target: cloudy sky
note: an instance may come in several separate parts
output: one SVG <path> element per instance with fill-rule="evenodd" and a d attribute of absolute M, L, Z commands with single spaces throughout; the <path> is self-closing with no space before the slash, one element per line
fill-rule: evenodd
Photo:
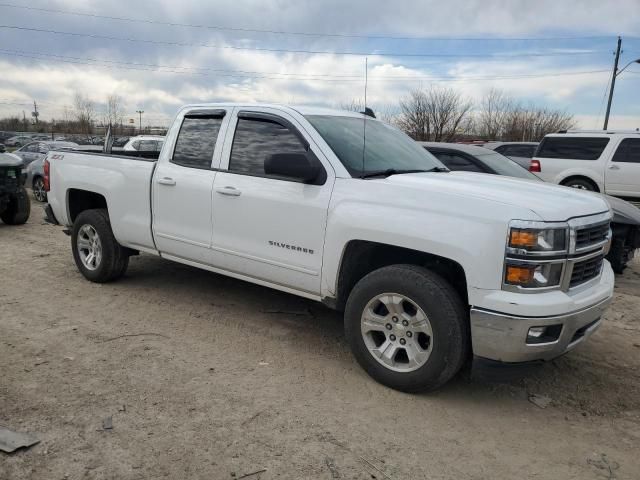
<path fill-rule="evenodd" d="M 437 84 L 455 88 L 476 101 L 490 88 L 497 87 L 520 100 L 562 109 L 574 114 L 583 128 L 600 128 L 604 114 L 605 94 L 610 79 L 617 34 L 623 37 L 622 67 L 640 56 L 640 0 L 411 0 L 215 0 L 138 0 L 101 2 L 85 0 L 15 0 L 0 4 L 0 116 L 29 114 L 34 98 L 44 119 L 63 118 L 65 108 L 71 108 L 75 91 L 86 93 L 102 111 L 108 94 L 116 93 L 123 98 L 126 118 L 136 117 L 135 110 L 144 109 L 143 124 L 166 125 L 180 105 L 193 102 L 246 101 L 325 105 L 334 106 L 364 97 L 365 56 L 368 62 L 368 103 L 378 110 L 392 107 L 412 88 Z M 610 128 L 640 128 L 640 64 L 634 64 L 617 78 Z"/>

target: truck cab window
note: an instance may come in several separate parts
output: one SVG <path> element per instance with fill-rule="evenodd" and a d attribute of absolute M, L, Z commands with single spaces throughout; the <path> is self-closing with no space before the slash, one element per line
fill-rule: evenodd
<path fill-rule="evenodd" d="M 222 122 L 222 117 L 185 117 L 179 133 L 177 139 L 171 162 L 183 166 L 193 168 L 210 169 L 217 138 Z"/>
<path fill-rule="evenodd" d="M 286 127 L 275 122 L 262 119 L 239 118 L 233 142 L 229 168 L 230 172 L 261 176 L 265 176 L 264 163 L 265 159 L 272 154 L 289 153 L 306 153 L 306 149 L 297 136 Z"/>

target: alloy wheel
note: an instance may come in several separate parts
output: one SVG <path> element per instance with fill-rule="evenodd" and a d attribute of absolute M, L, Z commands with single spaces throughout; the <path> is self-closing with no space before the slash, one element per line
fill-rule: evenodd
<path fill-rule="evenodd" d="M 421 367 L 429 360 L 433 347 L 433 333 L 431 325 L 427 316 L 417 304 L 407 296 L 395 293 L 383 293 L 370 300 L 363 311 L 361 319 L 361 333 L 365 344 L 371 355 L 380 363 L 391 370 L 399 372 L 411 372 Z"/>

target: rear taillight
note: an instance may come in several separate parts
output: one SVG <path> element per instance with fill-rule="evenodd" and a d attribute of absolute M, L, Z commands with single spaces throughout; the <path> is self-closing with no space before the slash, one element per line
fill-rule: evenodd
<path fill-rule="evenodd" d="M 533 173 L 540 173 L 541 171 L 541 165 L 539 161 L 539 160 L 532 159 L 530 162 L 529 171 Z"/>
<path fill-rule="evenodd" d="M 44 165 L 44 188 L 46 192 L 50 192 L 50 165 L 49 161 L 45 158 Z"/>

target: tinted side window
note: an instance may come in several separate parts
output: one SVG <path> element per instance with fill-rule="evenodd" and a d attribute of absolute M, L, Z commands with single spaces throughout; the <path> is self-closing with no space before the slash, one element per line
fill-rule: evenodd
<path fill-rule="evenodd" d="M 640 139 L 627 138 L 622 140 L 615 153 L 613 159 L 614 162 L 640 163 Z"/>
<path fill-rule="evenodd" d="M 536 156 L 542 158 L 555 158 L 585 160 L 596 160 L 599 158 L 609 141 L 609 138 L 568 137 L 567 137 L 547 137 L 542 142 Z"/>
<path fill-rule="evenodd" d="M 454 171 L 458 171 L 477 172 L 484 173 L 486 172 L 474 162 L 464 156 L 448 152 L 431 151 L 435 156 L 450 169 Z"/>
<path fill-rule="evenodd" d="M 270 120 L 239 118 L 234 137 L 228 171 L 252 175 L 265 176 L 264 161 L 270 155 L 278 153 L 306 153 L 305 146 L 300 142 L 299 138 L 286 127 Z"/>
<path fill-rule="evenodd" d="M 533 157 L 535 150 L 535 145 L 508 145 L 504 150 L 499 152 L 506 156 L 512 156 L 529 158 Z"/>
<path fill-rule="evenodd" d="M 139 150 L 140 148 L 141 141 L 134 141 L 131 146 L 136 150 Z"/>
<path fill-rule="evenodd" d="M 179 133 L 177 139 L 171 162 L 177 164 L 188 167 L 195 168 L 210 169 L 216 142 L 222 121 L 221 117 L 185 117 Z"/>
<path fill-rule="evenodd" d="M 508 152 L 508 146 L 506 145 L 502 145 L 498 147 L 493 150 L 504 155 L 508 155 L 507 150 Z"/>

